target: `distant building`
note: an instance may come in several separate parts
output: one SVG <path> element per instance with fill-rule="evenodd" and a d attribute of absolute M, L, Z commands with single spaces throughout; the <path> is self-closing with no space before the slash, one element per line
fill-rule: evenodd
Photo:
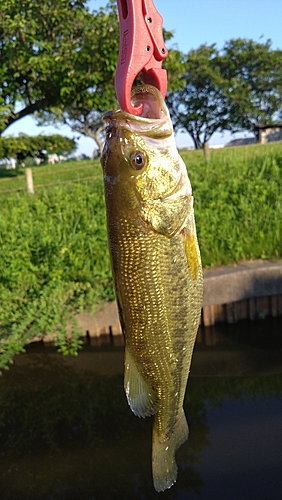
<path fill-rule="evenodd" d="M 255 135 L 254 137 L 240 138 L 232 140 L 225 145 L 225 147 L 230 147 L 247 145 L 259 143 L 260 144 L 264 144 L 278 141 L 282 141 L 282 124 L 269 125 L 267 124 L 259 124 L 255 126 L 253 131 Z"/>
<path fill-rule="evenodd" d="M 258 142 L 261 144 L 265 144 L 270 142 L 274 142 L 282 140 L 282 124 L 271 125 L 263 124 L 259 124 L 255 127 L 254 131 L 256 135 L 258 138 Z"/>

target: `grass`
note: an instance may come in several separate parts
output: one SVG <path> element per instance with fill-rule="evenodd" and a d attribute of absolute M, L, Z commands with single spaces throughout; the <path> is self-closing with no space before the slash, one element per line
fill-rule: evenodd
<path fill-rule="evenodd" d="M 53 165 L 34 166 L 32 169 L 34 185 L 35 189 L 66 182 L 83 180 L 85 178 L 101 176 L 101 167 L 98 159 L 93 161 L 89 160 L 79 162 L 75 161 L 71 162 L 64 162 Z M 20 167 L 14 170 L 0 170 L 0 195 L 5 193 L 18 191 L 26 189 L 25 174 L 25 168 Z"/>
<path fill-rule="evenodd" d="M 0 347 L 0 369 L 6 367 L 16 353 L 21 351 L 28 339 L 57 331 L 59 348 L 64 354 L 77 352 L 80 333 L 72 322 L 72 339 L 67 335 L 65 326 L 73 312 L 94 308 L 99 304 L 114 298 L 107 238 L 102 172 L 99 162 L 86 161 L 34 168 L 35 196 L 30 196 L 24 190 L 16 191 L 21 183 L 25 184 L 23 172 L 19 170 L 14 178 L 0 179 L 0 191 L 5 186 L 16 190 L 1 194 L 0 231 L 1 256 L 0 261 L 0 322 L 1 326 Z M 282 257 L 282 142 L 264 146 L 253 146 L 211 151 L 211 159 L 207 163 L 201 151 L 182 152 L 193 188 L 197 229 L 203 264 L 208 267 L 260 258 L 278 259 Z M 45 186 L 59 182 L 65 182 L 56 186 Z"/>
<path fill-rule="evenodd" d="M 99 302 L 114 299 L 108 249 L 102 178 L 101 174 L 99 178 L 40 190 L 41 193 L 30 196 L 24 191 L 6 197 L 0 215 L 0 242 L 1 246 L 0 273 L 0 322 L 1 326 L 0 347 L 0 370 L 8 364 L 16 353 L 21 351 L 28 339 L 57 331 L 59 349 L 64 353 L 75 353 L 79 345 L 79 332 L 73 322 L 72 340 L 69 339 L 66 330 L 66 323 L 74 311 L 90 310 L 95 308 Z"/>
<path fill-rule="evenodd" d="M 183 157 L 188 169 L 195 199 L 195 212 L 198 235 L 204 267 L 208 267 L 259 258 L 282 258 L 282 221 L 281 217 L 282 203 L 282 142 L 276 144 L 248 146 L 212 151 L 210 161 L 206 162 L 201 151 L 194 151 L 183 153 Z"/>

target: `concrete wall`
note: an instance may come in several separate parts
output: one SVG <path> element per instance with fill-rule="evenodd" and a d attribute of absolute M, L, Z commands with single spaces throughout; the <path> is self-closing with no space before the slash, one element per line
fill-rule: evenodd
<path fill-rule="evenodd" d="M 221 322 L 234 323 L 242 319 L 257 319 L 269 316 L 275 317 L 282 315 L 282 261 L 257 260 L 250 262 L 245 262 L 238 264 L 214 268 L 204 271 L 204 290 L 202 316 L 202 325 L 208 326 Z M 106 303 L 104 308 L 92 315 L 86 311 L 76 315 L 79 326 L 82 330 L 82 335 L 89 338 L 91 344 L 95 345 L 96 340 L 100 337 L 108 340 L 121 337 L 122 332 L 116 302 Z M 47 344 L 54 341 L 55 333 L 51 335 L 39 336 L 29 340 L 33 342 L 42 340 Z"/>

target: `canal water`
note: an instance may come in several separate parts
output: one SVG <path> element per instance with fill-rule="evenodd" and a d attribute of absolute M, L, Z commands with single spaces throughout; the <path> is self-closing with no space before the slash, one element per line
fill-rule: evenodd
<path fill-rule="evenodd" d="M 223 325 L 199 329 L 185 402 L 185 408 L 190 430 L 189 440 L 176 452 L 179 470 L 177 483 L 165 493 L 156 493 L 153 488 L 151 474 L 151 433 L 152 419 L 139 419 L 133 415 L 127 404 L 123 389 L 123 346 L 121 337 L 103 337 L 93 345 L 86 344 L 79 356 L 72 358 L 57 354 L 55 348 L 36 344 L 29 345 L 26 353 L 16 357 L 13 366 L 0 377 L 0 500 L 7 500 L 196 500 L 282 500 L 282 320 L 273 318 L 252 322 L 240 322 L 235 325 Z"/>

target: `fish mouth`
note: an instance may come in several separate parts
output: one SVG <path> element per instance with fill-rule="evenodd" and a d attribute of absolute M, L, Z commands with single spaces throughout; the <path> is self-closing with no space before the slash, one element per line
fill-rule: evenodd
<path fill-rule="evenodd" d="M 142 85 L 144 86 L 133 87 L 131 94 L 131 101 L 133 106 L 138 106 L 136 105 L 143 104 L 143 109 L 141 115 L 137 115 L 141 118 L 145 118 L 149 119 L 160 120 L 168 116 L 167 108 L 166 107 L 162 96 L 156 87 L 149 85 Z"/>
<path fill-rule="evenodd" d="M 171 136 L 173 133 L 173 129 L 169 113 L 163 98 L 158 89 L 150 85 L 144 85 L 133 88 L 131 94 L 131 100 L 133 107 L 139 104 L 143 104 L 142 114 L 137 116 L 131 114 L 119 109 L 115 111 L 109 111 L 104 114 L 103 118 L 109 128 L 113 131 L 113 128 L 124 129 L 150 137 L 155 138 L 163 138 Z"/>

